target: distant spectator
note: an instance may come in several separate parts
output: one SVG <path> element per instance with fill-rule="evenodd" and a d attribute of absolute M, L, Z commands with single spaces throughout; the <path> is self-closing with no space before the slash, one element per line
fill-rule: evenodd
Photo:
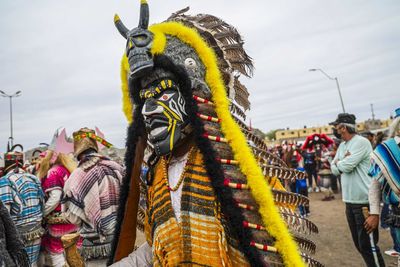
<path fill-rule="evenodd" d="M 313 177 L 315 182 L 315 186 L 314 190 L 319 193 L 318 179 L 317 170 L 317 166 L 316 151 L 314 150 L 314 146 L 312 146 L 308 147 L 304 142 L 302 149 L 302 154 L 304 166 L 304 168 L 307 174 L 308 178 L 308 192 L 312 192 L 313 190 Z"/>
<path fill-rule="evenodd" d="M 340 174 L 339 176 L 332 173 L 331 180 L 331 186 L 332 190 L 335 194 L 339 193 L 338 185 L 340 184 Z M 333 159 L 335 156 L 338 148 L 340 144 L 340 140 L 335 138 L 334 137 L 334 142 L 331 148 L 330 154 L 330 158 Z"/>
<path fill-rule="evenodd" d="M 330 163 L 332 160 L 330 151 L 326 148 L 324 148 L 321 155 L 321 168 L 320 168 L 318 173 L 321 178 L 322 190 L 324 193 L 324 197 L 321 201 L 329 201 L 334 199 L 334 196 L 332 188 L 332 177 L 333 175 L 330 167 Z"/>
<path fill-rule="evenodd" d="M 383 142 L 383 141 L 385 137 L 385 133 L 381 131 L 377 133 L 376 138 L 376 145 L 377 145 Z"/>
<path fill-rule="evenodd" d="M 373 148 L 375 147 L 375 135 L 370 131 L 364 131 L 366 132 L 362 132 L 361 135 L 369 140 Z"/>
<path fill-rule="evenodd" d="M 305 196 L 308 197 L 307 183 L 306 179 L 297 179 L 297 178 L 290 184 L 290 188 L 292 192 L 300 194 Z M 299 205 L 299 210 L 301 217 L 305 217 L 310 215 L 310 208 L 308 203 L 304 205 Z M 297 159 L 292 161 L 292 168 L 294 168 L 300 171 L 304 171 L 304 168 L 300 167 L 298 163 L 300 162 Z"/>
<path fill-rule="evenodd" d="M 316 186 L 314 190 L 319 193 L 320 189 L 320 185 L 318 179 L 318 172 L 321 167 L 321 163 L 322 151 L 323 149 L 328 147 L 333 144 L 333 140 L 323 133 L 321 134 L 316 133 L 308 136 L 303 144 L 302 148 L 303 152 L 302 155 L 304 159 L 304 167 L 307 173 L 309 181 L 309 192 L 313 191 L 312 190 L 313 180 L 313 176 L 315 181 Z"/>

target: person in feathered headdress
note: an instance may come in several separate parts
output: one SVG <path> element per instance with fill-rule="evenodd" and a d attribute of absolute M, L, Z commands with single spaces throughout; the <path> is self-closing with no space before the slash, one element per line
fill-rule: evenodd
<path fill-rule="evenodd" d="M 130 123 L 125 160 L 127 170 L 122 187 L 117 225 L 110 263 L 118 262 L 113 266 L 179 266 L 184 265 L 219 266 L 261 266 L 279 264 L 290 266 L 305 266 L 302 257 L 312 265 L 319 266 L 318 262 L 301 253 L 296 241 L 303 250 L 314 251 L 316 246 L 313 242 L 296 235 L 294 240 L 280 214 L 289 220 L 294 219 L 297 228 L 317 230 L 314 224 L 294 214 L 294 206 L 300 202 L 307 202 L 306 198 L 284 191 L 277 178 L 290 179 L 297 175 L 306 176 L 286 167 L 284 162 L 267 152 L 265 143 L 252 133 L 244 122 L 245 112 L 249 107 L 247 90 L 239 80 L 240 74 L 251 76 L 253 68 L 252 61 L 243 48 L 243 40 L 235 28 L 218 18 L 204 14 L 193 16 L 184 14 L 189 8 L 174 13 L 166 22 L 149 26 L 149 10 L 147 2 L 142 0 L 139 27 L 128 30 L 116 15 L 114 22 L 119 32 L 127 40 L 121 75 L 123 84 L 124 111 Z M 146 199 L 144 225 L 146 242 L 138 251 L 131 254 L 135 244 L 139 195 L 139 183 L 145 186 Z M 152 152 L 147 161 L 149 168 L 148 175 L 140 182 L 140 175 L 145 147 Z"/>

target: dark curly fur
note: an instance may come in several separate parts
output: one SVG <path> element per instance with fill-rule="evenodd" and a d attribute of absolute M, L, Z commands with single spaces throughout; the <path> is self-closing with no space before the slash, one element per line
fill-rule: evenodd
<path fill-rule="evenodd" d="M 114 237 L 111 247 L 111 253 L 108 260 L 107 265 L 111 265 L 113 262 L 117 245 L 119 238 L 123 220 L 125 213 L 126 203 L 128 198 L 130 186 L 131 178 L 135 155 L 136 145 L 140 136 L 143 136 L 144 132 L 144 126 L 143 119 L 141 115 L 141 108 L 143 108 L 139 105 L 135 108 L 133 121 L 128 128 L 127 133 L 126 148 L 125 159 L 125 163 L 126 171 L 120 189 L 120 197 L 117 218 L 119 218 L 116 225 Z"/>

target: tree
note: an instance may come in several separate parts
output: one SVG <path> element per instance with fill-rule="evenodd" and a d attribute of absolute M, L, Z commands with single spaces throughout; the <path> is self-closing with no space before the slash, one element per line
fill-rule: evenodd
<path fill-rule="evenodd" d="M 275 135 L 278 130 L 279 129 L 274 129 L 276 130 L 271 130 L 266 133 L 265 135 L 267 139 L 272 141 L 276 139 L 275 136 Z"/>

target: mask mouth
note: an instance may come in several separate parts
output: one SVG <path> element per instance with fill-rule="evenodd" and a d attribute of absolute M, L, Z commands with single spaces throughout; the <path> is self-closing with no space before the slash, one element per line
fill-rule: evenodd
<path fill-rule="evenodd" d="M 154 63 L 153 59 L 151 55 L 147 50 L 148 49 L 134 49 L 130 51 L 129 51 L 127 55 L 130 68 L 130 72 L 129 77 L 131 79 L 138 79 L 142 77 L 151 73 L 154 67 Z"/>
<path fill-rule="evenodd" d="M 146 127 L 149 133 L 148 134 L 149 142 L 150 140 L 153 144 L 154 143 L 158 142 L 167 138 L 169 134 L 169 124 L 167 120 L 165 120 L 165 118 L 161 116 L 153 116 L 145 120 Z"/>
<path fill-rule="evenodd" d="M 130 71 L 130 78 L 133 79 L 144 76 L 152 71 L 154 65 L 152 61 L 148 61 L 146 62 L 140 62 L 140 65 L 133 65 Z"/>

